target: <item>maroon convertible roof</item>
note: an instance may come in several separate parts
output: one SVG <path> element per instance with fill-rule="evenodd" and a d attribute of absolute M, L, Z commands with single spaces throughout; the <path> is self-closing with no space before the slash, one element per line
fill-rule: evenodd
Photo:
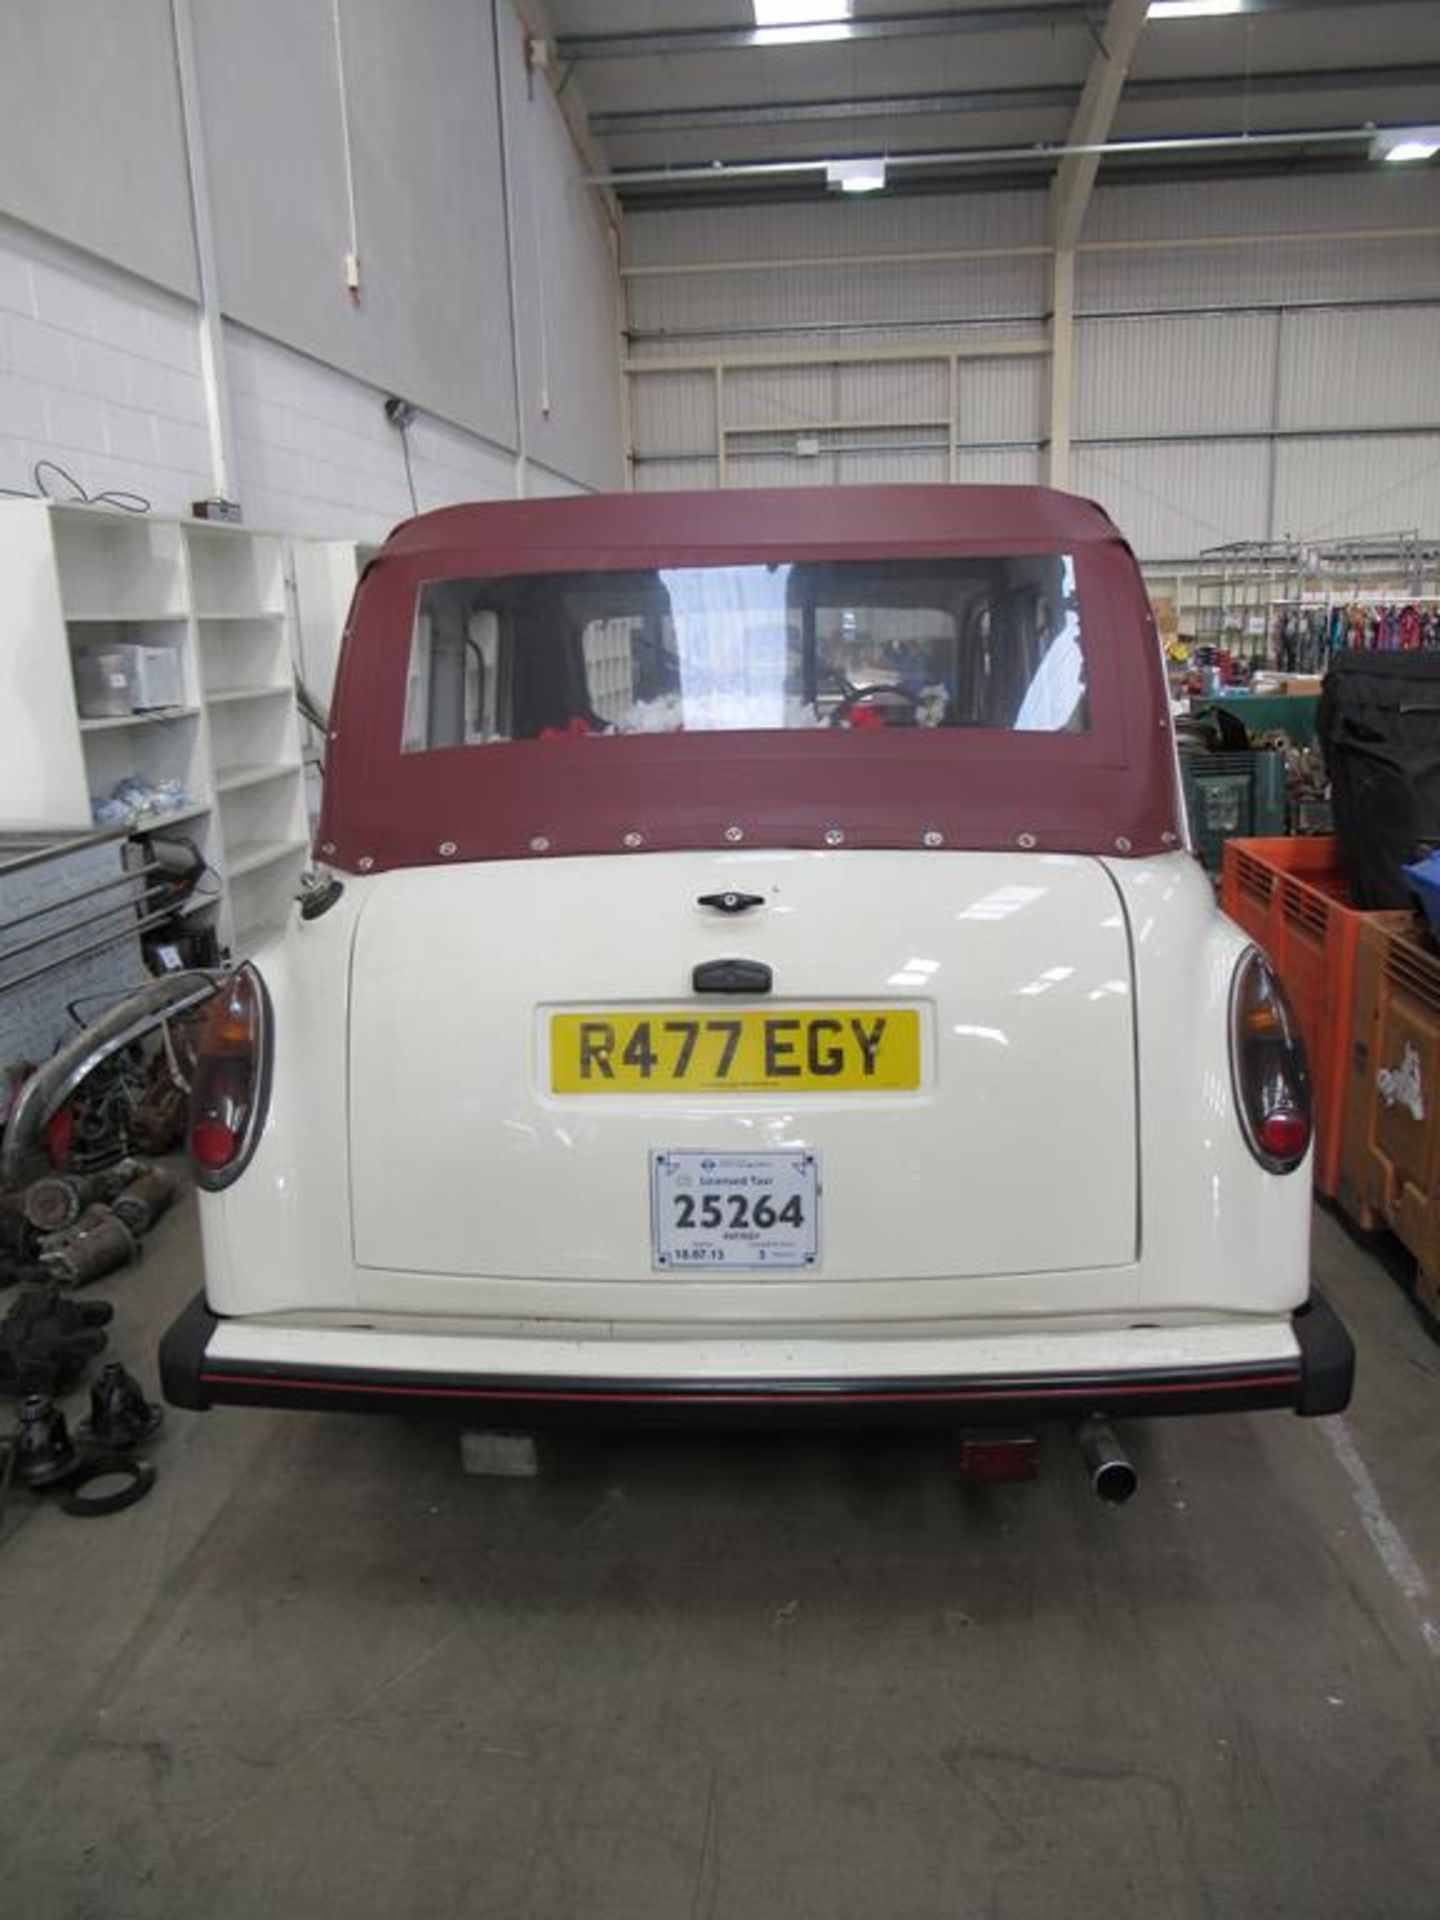
<path fill-rule="evenodd" d="M 1098 505 L 1043 487 L 888 486 L 585 496 L 449 507 L 406 521 L 390 535 L 380 559 L 424 559 L 432 574 L 459 571 L 514 573 L 614 564 L 649 564 L 685 553 L 693 559 L 756 555 L 778 549 L 806 558 L 828 548 L 867 557 L 944 552 L 1070 551 L 1079 544 L 1120 541 L 1117 530 Z"/>
<path fill-rule="evenodd" d="M 367 569 L 353 605 L 337 684 L 318 851 L 329 865 L 366 871 L 439 862 L 617 852 L 716 846 L 833 846 L 837 829 L 847 847 L 1025 847 L 1083 853 L 1154 854 L 1182 841 L 1162 665 L 1150 610 L 1133 555 L 1096 505 L 1049 489 L 893 486 L 575 497 L 445 508 L 402 524 Z M 1019 555 L 1067 552 L 1075 561 L 1093 719 L 1084 735 L 937 728 L 919 740 L 912 731 L 716 732 L 531 740 L 403 754 L 401 744 L 409 652 L 420 586 L 434 578 L 736 564 L 780 557 L 793 561 Z"/>

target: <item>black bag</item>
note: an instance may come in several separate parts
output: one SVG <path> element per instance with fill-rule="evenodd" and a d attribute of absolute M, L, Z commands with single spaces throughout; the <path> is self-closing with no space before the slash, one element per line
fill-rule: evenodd
<path fill-rule="evenodd" d="M 1400 868 L 1440 842 L 1440 652 L 1377 653 L 1357 652 L 1336 657 L 1326 674 L 1317 715 L 1317 734 L 1331 782 L 1335 831 L 1354 906 L 1364 909 L 1404 908 L 1415 904 Z"/>

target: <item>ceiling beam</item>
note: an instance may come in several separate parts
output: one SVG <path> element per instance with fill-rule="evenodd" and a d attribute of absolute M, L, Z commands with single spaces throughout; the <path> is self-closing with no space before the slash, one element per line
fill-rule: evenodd
<path fill-rule="evenodd" d="M 1050 269 L 1050 355 L 1048 368 L 1045 476 L 1050 486 L 1069 487 L 1074 407 L 1075 355 L 1074 347 L 1076 247 L 1102 157 L 1100 150 L 1108 140 L 1129 67 L 1146 21 L 1149 0 L 1112 0 L 1070 128 L 1067 144 L 1082 151 L 1067 152 L 1058 163 L 1049 194 L 1049 232 L 1053 250 Z"/>
<path fill-rule="evenodd" d="M 1021 0 L 1008 0 L 1007 4 L 943 8 L 917 13 L 898 12 L 848 19 L 843 43 L 968 33 L 1006 33 L 1026 29 L 1095 31 L 1101 27 L 1108 11 L 1102 0 L 1058 0 L 1045 4 L 1023 4 Z M 556 42 L 557 57 L 562 64 L 641 57 L 665 57 L 726 51 L 761 52 L 767 58 L 784 57 L 792 47 L 762 40 L 750 26 L 714 25 L 563 35 Z M 1278 14 L 1354 6 L 1354 0 L 1242 0 L 1240 15 Z M 1435 0 L 1388 0 L 1389 5 L 1432 6 Z M 801 51 L 815 54 L 815 42 L 797 43 Z M 678 12 L 683 0 L 671 0 Z M 1173 30 L 1184 30 L 1182 21 Z"/>
<path fill-rule="evenodd" d="M 860 118 L 888 118 L 1016 111 L 1074 111 L 1082 94 L 1079 85 L 1045 85 L 706 107 L 668 107 L 592 114 L 589 125 L 596 136 L 641 137 L 652 134 L 778 124 L 847 122 Z M 1181 76 L 1129 81 L 1124 91 L 1127 103 L 1270 96 L 1440 85 L 1440 64 L 1362 68 L 1335 68 L 1277 73 Z"/>
<path fill-rule="evenodd" d="M 1057 168 L 1051 194 L 1051 240 L 1057 251 L 1074 249 L 1102 158 L 1099 150 L 1107 142 L 1129 68 L 1146 21 L 1149 0 L 1112 0 L 1067 137 L 1068 147 L 1088 150 L 1065 153 Z"/>

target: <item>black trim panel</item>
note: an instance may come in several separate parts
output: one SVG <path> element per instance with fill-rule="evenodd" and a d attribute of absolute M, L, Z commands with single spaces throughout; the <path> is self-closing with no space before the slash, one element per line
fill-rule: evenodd
<path fill-rule="evenodd" d="M 218 1321 L 198 1295 L 170 1328 L 160 1347 L 163 1396 L 173 1405 L 198 1409 L 223 1404 L 427 1415 L 527 1427 L 589 1425 L 689 1426 L 978 1425 L 1050 1421 L 1097 1414 L 1136 1417 L 1286 1408 L 1305 1414 L 1337 1413 L 1347 1404 L 1354 1370 L 1353 1345 L 1338 1318 L 1320 1295 L 1292 1318 L 1301 1352 L 1294 1362 L 1259 1362 L 1238 1366 L 1050 1376 L 744 1382 L 596 1380 L 510 1376 L 420 1375 L 385 1369 L 341 1370 L 258 1363 L 206 1362 L 205 1352 Z"/>

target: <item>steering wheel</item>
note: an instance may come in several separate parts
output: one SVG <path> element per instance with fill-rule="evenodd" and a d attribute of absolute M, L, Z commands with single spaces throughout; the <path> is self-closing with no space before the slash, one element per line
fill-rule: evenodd
<path fill-rule="evenodd" d="M 893 701 L 902 702 L 907 712 L 908 724 L 914 725 L 921 703 L 921 697 L 898 685 L 883 683 L 848 686 L 844 696 L 831 713 L 828 724 L 834 727 L 845 726 L 856 707 L 863 705 L 874 707 L 874 703 Z"/>

